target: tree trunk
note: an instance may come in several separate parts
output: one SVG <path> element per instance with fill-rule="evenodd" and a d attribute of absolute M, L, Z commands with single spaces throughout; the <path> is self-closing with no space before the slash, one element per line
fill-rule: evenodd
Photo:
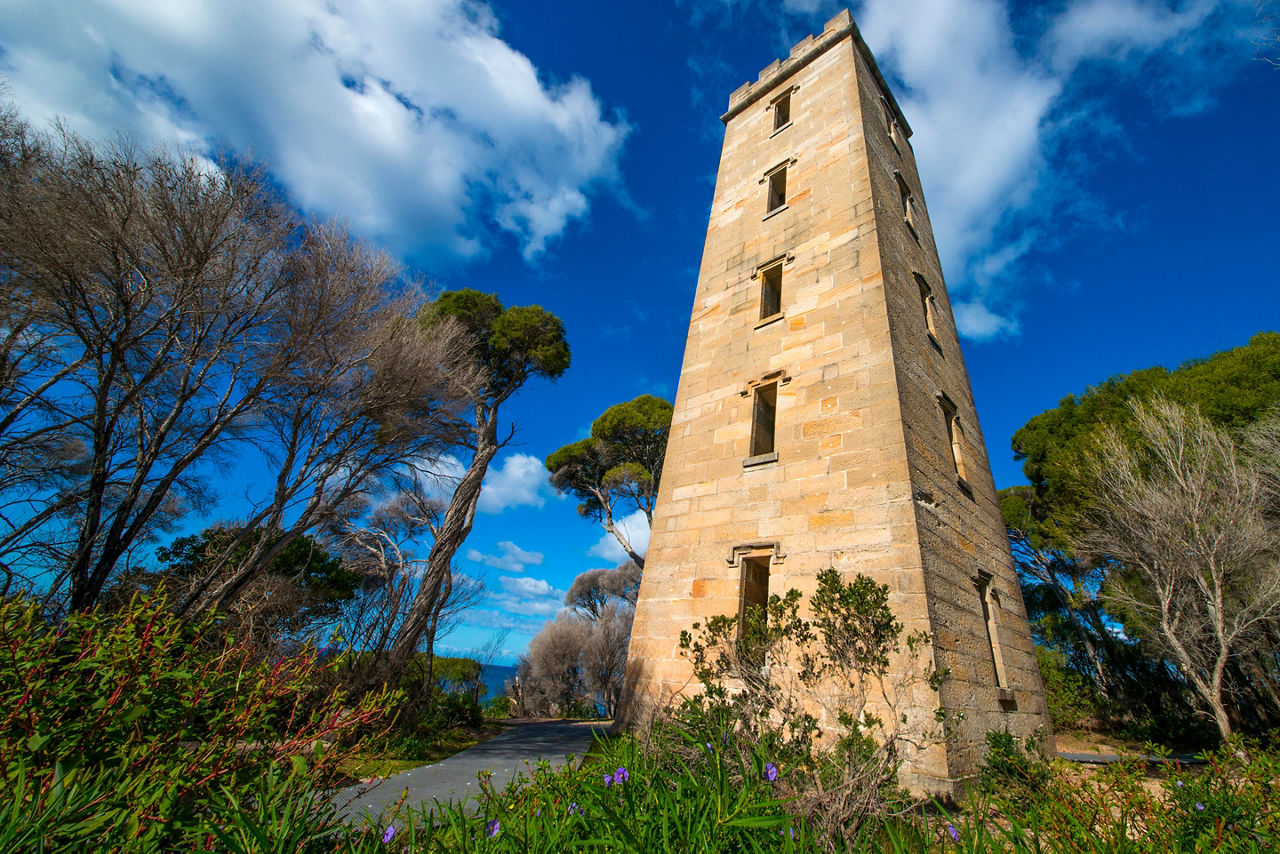
<path fill-rule="evenodd" d="M 475 452 L 449 503 L 442 522 L 435 534 L 426 572 L 399 632 L 387 655 L 382 671 L 382 677 L 392 681 L 402 673 L 421 642 L 426 639 L 428 657 L 424 667 L 428 681 L 433 678 L 434 624 L 451 584 L 452 559 L 470 532 L 485 475 L 490 464 L 501 446 L 497 438 L 497 408 L 476 406 L 476 447 Z"/>
<path fill-rule="evenodd" d="M 602 524 L 606 531 L 612 535 L 630 559 L 643 570 L 644 564 L 644 558 L 633 549 L 624 533 L 618 528 L 613 519 L 611 506 L 605 503 L 605 513 Z"/>

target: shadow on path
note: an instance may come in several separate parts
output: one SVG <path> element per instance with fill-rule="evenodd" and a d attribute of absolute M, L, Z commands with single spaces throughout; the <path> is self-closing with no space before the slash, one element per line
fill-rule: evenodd
<path fill-rule="evenodd" d="M 493 787 L 500 792 L 519 774 L 526 774 L 526 759 L 531 766 L 544 759 L 557 768 L 565 764 L 569 753 L 581 757 L 588 749 L 597 733 L 606 734 L 611 723 L 607 721 L 513 721 L 508 729 L 495 737 L 436 763 L 409 770 L 372 784 L 361 784 L 342 790 L 336 803 L 345 805 L 342 812 L 350 819 L 361 817 L 376 819 L 404 796 L 404 806 L 410 810 L 437 802 L 459 801 L 479 795 L 477 772 L 491 770 Z"/>

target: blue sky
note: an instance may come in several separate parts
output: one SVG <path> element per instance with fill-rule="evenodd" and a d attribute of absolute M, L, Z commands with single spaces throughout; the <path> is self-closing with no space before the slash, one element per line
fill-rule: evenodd
<path fill-rule="evenodd" d="M 542 458 L 583 435 L 603 408 L 643 393 L 674 396 L 711 197 L 728 94 L 830 17 L 842 5 L 818 0 L 636 0 L 629 2 L 458 0 L 95 2 L 5 0 L 0 6 L 0 68 L 12 99 L 36 122 L 61 117 L 74 131 L 205 152 L 230 148 L 262 159 L 298 205 L 317 214 L 341 217 L 443 287 L 496 291 L 507 304 L 539 303 L 565 319 L 574 365 L 556 384 L 534 381 L 504 412 L 520 432 L 491 473 L 474 530 L 458 559 L 460 570 L 484 574 L 490 596 L 443 645 L 460 651 L 481 645 L 496 628 L 511 628 L 504 659 L 511 660 L 551 615 L 576 574 L 621 559 L 601 531 L 545 486 Z M 1065 395 L 1120 372 L 1204 356 L 1280 326 L 1280 161 L 1280 69 L 1263 60 L 1280 52 L 1254 0 L 864 0 L 851 8 L 908 118 L 997 485 L 1023 482 L 1008 447 L 1012 431 Z"/>

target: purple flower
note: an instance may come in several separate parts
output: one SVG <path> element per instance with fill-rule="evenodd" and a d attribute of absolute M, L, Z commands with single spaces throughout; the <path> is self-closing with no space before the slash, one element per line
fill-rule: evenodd
<path fill-rule="evenodd" d="M 959 835 L 957 830 L 950 822 L 947 826 L 947 830 L 950 837 L 953 842 L 959 842 Z"/>
<path fill-rule="evenodd" d="M 385 830 L 382 836 L 382 841 L 385 845 L 390 842 L 398 831 L 394 825 L 390 825 Z"/>
<path fill-rule="evenodd" d="M 603 774 L 603 781 L 606 788 L 612 786 L 614 782 L 614 776 L 609 774 Z"/>
<path fill-rule="evenodd" d="M 486 836 L 490 838 L 494 838 L 500 833 L 501 825 L 499 821 L 495 819 L 486 823 Z"/>
<path fill-rule="evenodd" d="M 615 784 L 620 785 L 628 781 L 629 779 L 629 770 L 624 766 L 620 766 L 614 771 L 613 780 Z"/>
<path fill-rule="evenodd" d="M 1198 811 L 1202 811 L 1205 810 L 1205 806 L 1202 802 L 1198 802 L 1194 805 Z"/>
<path fill-rule="evenodd" d="M 765 775 L 768 782 L 774 782 L 778 776 L 778 772 L 776 766 L 770 762 L 765 764 Z"/>
<path fill-rule="evenodd" d="M 574 814 L 581 815 L 582 812 L 577 802 L 572 802 L 568 808 L 568 814 L 572 815 Z"/>
<path fill-rule="evenodd" d="M 705 746 L 708 752 L 713 752 L 713 748 L 711 743 L 706 741 Z"/>
<path fill-rule="evenodd" d="M 1180 788 L 1183 787 L 1184 784 L 1182 780 L 1178 780 L 1175 785 Z"/>

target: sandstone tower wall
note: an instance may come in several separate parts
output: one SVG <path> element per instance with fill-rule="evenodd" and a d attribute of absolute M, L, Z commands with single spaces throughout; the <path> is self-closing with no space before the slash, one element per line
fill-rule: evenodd
<path fill-rule="evenodd" d="M 713 614 L 739 614 L 747 588 L 748 564 L 766 562 L 769 593 L 815 590 L 817 573 L 830 566 L 850 577 L 860 572 L 889 587 L 894 612 L 908 632 L 929 632 L 933 662 L 950 673 L 939 692 L 915 684 L 904 706 L 914 723 L 924 726 L 941 704 L 955 724 L 949 739 L 908 757 L 907 778 L 922 790 L 947 791 L 976 767 L 986 730 L 1007 729 L 1022 736 L 1048 724 L 1034 652 L 909 139 L 910 129 L 846 10 L 730 97 L 725 137 L 629 656 L 623 717 L 634 723 L 694 685 L 677 643 L 681 631 Z M 772 422 L 771 441 L 762 443 L 760 424 Z M 769 292 L 780 281 L 776 312 Z"/>

